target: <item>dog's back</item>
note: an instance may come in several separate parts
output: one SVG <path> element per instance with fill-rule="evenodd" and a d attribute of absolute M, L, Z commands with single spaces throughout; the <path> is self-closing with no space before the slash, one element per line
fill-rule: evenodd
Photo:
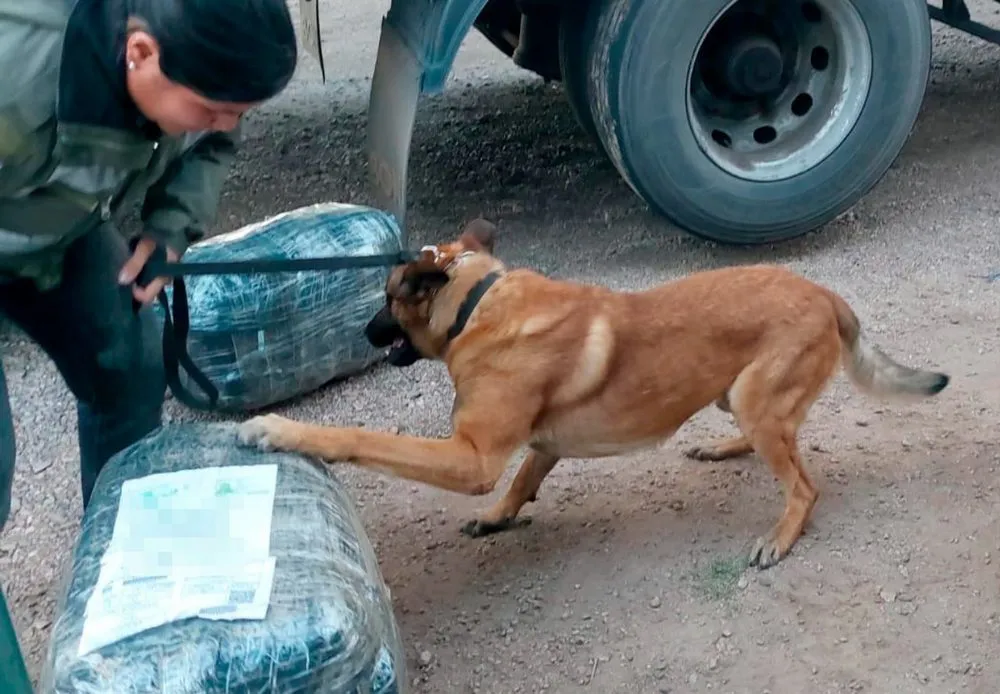
<path fill-rule="evenodd" d="M 882 396 L 932 395 L 947 386 L 947 375 L 908 368 L 890 359 L 864 336 L 856 316 L 841 296 L 781 266 L 752 265 L 699 272 L 640 292 L 616 292 L 606 288 L 546 278 L 530 271 L 511 271 L 480 309 L 448 360 L 457 383 L 481 383 L 485 370 L 516 370 L 525 381 L 533 381 L 542 399 L 535 435 L 557 448 L 557 440 L 573 440 L 572 455 L 580 457 L 608 454 L 668 437 L 692 415 L 714 401 L 729 400 L 731 390 L 750 365 L 766 363 L 773 381 L 798 373 L 804 389 L 818 394 L 842 362 L 849 377 L 864 391 Z"/>

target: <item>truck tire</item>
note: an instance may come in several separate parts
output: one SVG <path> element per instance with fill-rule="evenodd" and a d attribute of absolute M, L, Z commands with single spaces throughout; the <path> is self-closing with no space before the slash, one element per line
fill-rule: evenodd
<path fill-rule="evenodd" d="M 594 13 L 589 11 L 594 6 L 594 2 L 581 2 L 571 6 L 565 4 L 560 14 L 559 29 L 559 59 L 562 85 L 571 109 L 584 132 L 590 137 L 599 151 L 603 152 L 603 145 L 598 135 L 590 108 L 587 73 L 590 49 L 597 22 L 591 21 Z"/>
<path fill-rule="evenodd" d="M 595 25 L 587 62 L 591 116 L 605 149 L 624 179 L 651 207 L 693 235 L 724 243 L 759 244 L 788 240 L 814 230 L 850 208 L 880 180 L 906 143 L 922 102 L 928 78 L 931 53 L 930 21 L 924 0 L 658 0 L 595 0 L 599 6 L 588 16 Z"/>

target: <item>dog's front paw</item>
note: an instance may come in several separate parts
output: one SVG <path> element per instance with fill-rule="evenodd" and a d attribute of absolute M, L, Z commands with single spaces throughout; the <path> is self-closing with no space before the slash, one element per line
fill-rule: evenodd
<path fill-rule="evenodd" d="M 295 423 L 283 417 L 273 414 L 254 417 L 240 425 L 237 435 L 239 443 L 245 446 L 258 448 L 263 451 L 290 450 L 293 446 L 294 440 L 290 433 Z"/>

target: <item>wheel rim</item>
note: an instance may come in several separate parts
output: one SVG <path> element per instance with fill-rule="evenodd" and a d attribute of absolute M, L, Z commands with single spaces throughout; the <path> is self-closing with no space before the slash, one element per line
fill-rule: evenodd
<path fill-rule="evenodd" d="M 849 134 L 864 107 L 872 77 L 871 48 L 865 24 L 849 0 L 735 0 L 722 11 L 701 38 L 688 75 L 687 109 L 690 126 L 702 150 L 717 166 L 733 176 L 750 181 L 776 181 L 799 175 L 825 160 Z"/>

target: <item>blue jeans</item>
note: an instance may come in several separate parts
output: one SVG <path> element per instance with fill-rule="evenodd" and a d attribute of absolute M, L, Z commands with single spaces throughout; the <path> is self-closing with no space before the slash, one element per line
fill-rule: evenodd
<path fill-rule="evenodd" d="M 73 243 L 66 251 L 61 285 L 41 293 L 30 280 L 0 281 L 0 312 L 24 331 L 51 358 L 77 401 L 82 499 L 85 508 L 100 470 L 110 457 L 160 426 L 166 387 L 158 325 L 151 308 L 145 308 L 137 315 L 133 312 L 131 290 L 118 284 L 117 275 L 128 255 L 125 240 L 112 225 L 104 225 Z M 6 385 L 0 369 L 0 529 L 9 515 L 16 446 Z"/>

